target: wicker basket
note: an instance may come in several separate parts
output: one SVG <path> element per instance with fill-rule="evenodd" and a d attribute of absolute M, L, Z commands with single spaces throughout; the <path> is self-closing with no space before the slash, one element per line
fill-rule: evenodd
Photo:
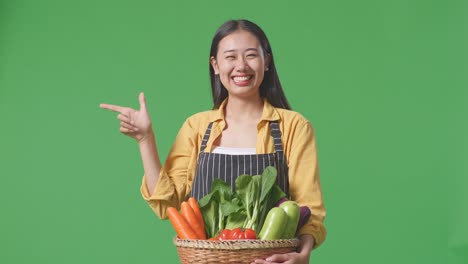
<path fill-rule="evenodd" d="M 175 236 L 174 241 L 182 264 L 193 263 L 205 264 L 210 263 L 250 263 L 259 258 L 266 258 L 274 254 L 279 254 L 295 252 L 299 244 L 299 239 L 265 240 L 226 240 L 222 241 L 212 240 L 184 240 L 176 238 Z"/>

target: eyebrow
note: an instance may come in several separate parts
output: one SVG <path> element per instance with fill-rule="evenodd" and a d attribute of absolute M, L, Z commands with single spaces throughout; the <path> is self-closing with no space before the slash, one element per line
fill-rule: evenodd
<path fill-rule="evenodd" d="M 222 53 L 234 52 L 238 50 L 234 49 L 230 49 L 232 50 L 227 50 Z M 246 51 L 251 51 L 249 50 L 257 51 L 259 51 L 255 48 L 250 48 L 246 49 Z"/>

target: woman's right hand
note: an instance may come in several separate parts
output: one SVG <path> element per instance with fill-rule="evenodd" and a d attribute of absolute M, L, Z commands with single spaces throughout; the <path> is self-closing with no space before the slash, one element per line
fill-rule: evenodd
<path fill-rule="evenodd" d="M 143 93 L 140 93 L 139 97 L 140 109 L 136 110 L 131 108 L 108 104 L 100 104 L 101 108 L 110 110 L 119 113 L 117 117 L 120 121 L 120 132 L 137 140 L 139 143 L 148 139 L 154 136 L 153 133 L 151 120 L 148 111 L 146 107 L 146 101 Z"/>

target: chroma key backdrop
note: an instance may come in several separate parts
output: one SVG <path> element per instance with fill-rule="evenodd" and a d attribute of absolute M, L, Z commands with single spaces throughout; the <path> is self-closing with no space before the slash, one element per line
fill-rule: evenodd
<path fill-rule="evenodd" d="M 327 214 L 325 222 L 328 232 L 326 241 L 312 253 L 310 263 L 429 264 L 468 263 L 468 186 L 467 169 L 468 5 L 464 0 L 409 0 L 249 1 L 143 1 L 120 1 L 100 0 L 64 1 L 2 0 L 0 7 L 0 263 L 10 264 L 155 263 L 178 263 L 179 259 L 172 240 L 176 233 L 170 223 L 157 218 L 141 197 L 140 190 L 143 169 L 137 144 L 131 139 L 120 134 L 116 114 L 99 108 L 101 102 L 138 108 L 138 93 L 145 92 L 161 157 L 164 161 L 178 131 L 185 119 L 192 114 L 212 108 L 208 70 L 209 48 L 215 31 L 225 20 L 245 18 L 254 21 L 264 29 L 271 43 L 281 82 L 292 108 L 310 120 L 316 132 L 321 180 Z"/>

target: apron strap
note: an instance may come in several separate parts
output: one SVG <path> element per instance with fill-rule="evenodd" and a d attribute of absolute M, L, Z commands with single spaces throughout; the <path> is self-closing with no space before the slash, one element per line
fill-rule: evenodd
<path fill-rule="evenodd" d="M 201 142 L 200 152 L 204 152 L 204 151 L 206 147 L 207 142 L 210 136 L 211 130 L 213 123 L 214 122 L 210 122 L 207 128 L 203 137 L 202 144 Z"/>
<path fill-rule="evenodd" d="M 289 199 L 289 190 L 289 183 L 288 168 L 285 156 L 284 155 L 281 137 L 281 130 L 280 132 L 278 121 L 270 121 L 271 134 L 274 140 L 275 154 L 276 164 L 276 168 L 278 172 L 277 184 L 281 187 L 286 194 Z"/>
<path fill-rule="evenodd" d="M 279 128 L 278 121 L 270 121 L 269 123 L 271 131 L 271 134 L 273 138 L 274 142 L 274 147 L 276 152 L 283 152 L 283 149 L 281 137 L 282 136 L 281 132 Z"/>

